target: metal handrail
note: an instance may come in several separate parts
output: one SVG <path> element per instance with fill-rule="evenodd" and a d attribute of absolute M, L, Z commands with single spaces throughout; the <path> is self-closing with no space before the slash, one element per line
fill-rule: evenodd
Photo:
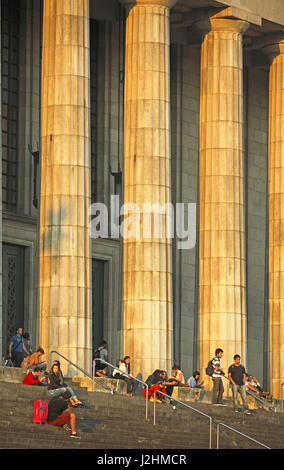
<path fill-rule="evenodd" d="M 281 412 L 283 412 L 283 391 L 284 381 L 281 385 Z"/>
<path fill-rule="evenodd" d="M 219 430 L 220 426 L 222 426 L 228 429 L 232 432 L 234 432 L 256 443 L 259 445 L 264 447 L 268 449 L 272 449 L 271 448 L 260 442 L 250 437 L 245 434 L 240 432 L 235 429 L 230 427 L 227 425 L 223 423 L 217 423 L 217 437 L 216 448 L 219 449 L 220 432 Z"/>
<path fill-rule="evenodd" d="M 93 361 L 93 379 L 95 375 L 95 365 L 96 361 L 98 361 L 106 364 L 114 369 L 118 370 L 121 375 L 126 375 L 130 377 L 139 382 L 145 386 L 147 391 L 146 396 L 146 405 L 145 418 L 147 421 L 148 417 L 148 392 L 149 386 L 143 381 L 134 376 L 129 373 L 125 374 L 120 371 L 119 371 L 118 367 L 104 360 L 99 358 L 95 358 Z"/>
<path fill-rule="evenodd" d="M 267 406 L 267 403 L 261 398 L 257 396 L 251 391 L 246 389 L 246 394 L 250 396 L 260 403 L 263 406 Z M 223 377 L 227 379 L 229 382 L 229 384 L 227 385 L 231 386 L 233 385 L 228 377 L 224 375 Z M 283 384 L 284 386 L 284 383 Z M 276 411 L 276 408 L 275 409 Z"/>
<path fill-rule="evenodd" d="M 212 447 L 212 417 L 200 411 L 181 401 L 176 399 L 177 398 L 172 399 L 172 397 L 161 391 L 155 389 L 154 394 L 154 412 L 153 423 L 155 426 L 156 422 L 156 393 L 162 394 L 163 395 L 171 400 L 180 404 L 186 407 L 199 414 L 204 416 L 209 419 L 209 449 L 213 448 Z"/>
<path fill-rule="evenodd" d="M 95 379 L 86 371 L 76 364 L 75 364 L 67 358 L 57 351 L 54 350 L 50 352 L 50 366 L 51 368 L 52 360 L 51 362 L 52 355 L 53 353 L 58 355 L 68 362 L 70 364 L 83 373 L 97 383 L 104 388 L 111 391 L 112 395 L 113 393 L 113 389 L 103 384 L 99 381 Z"/>

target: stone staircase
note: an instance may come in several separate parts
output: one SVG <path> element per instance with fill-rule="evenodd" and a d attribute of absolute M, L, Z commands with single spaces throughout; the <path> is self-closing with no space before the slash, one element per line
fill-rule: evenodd
<path fill-rule="evenodd" d="M 75 409 L 78 433 L 82 436 L 80 440 L 72 440 L 63 429 L 45 425 L 33 424 L 33 402 L 37 399 L 47 399 L 45 387 L 24 386 L 16 382 L 16 375 L 13 384 L 0 380 L 0 448 L 65 449 L 72 448 L 89 449 L 208 449 L 209 437 L 209 431 L 208 420 L 195 413 L 178 405 L 175 411 L 171 405 L 157 404 L 156 425 L 153 425 L 153 404 L 149 402 L 149 420 L 145 422 L 145 400 L 140 396 L 128 398 L 124 395 L 99 392 L 91 392 L 77 387 L 78 396 L 86 404 L 86 408 Z M 249 416 L 234 413 L 230 405 L 225 407 L 216 407 L 209 404 L 196 402 L 191 406 L 213 417 L 213 432 L 212 447 L 216 449 L 216 423 L 222 422 L 242 432 L 272 448 L 283 448 L 284 440 L 284 414 L 278 413 L 271 413 L 261 410 Z M 222 430 L 220 437 L 220 448 L 261 448 L 255 444 L 235 434 L 228 433 Z M 74 389 L 78 386 L 72 383 Z"/>

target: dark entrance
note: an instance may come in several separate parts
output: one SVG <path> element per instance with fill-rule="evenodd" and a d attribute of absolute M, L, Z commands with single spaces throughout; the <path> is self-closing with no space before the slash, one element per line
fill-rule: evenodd
<path fill-rule="evenodd" d="M 17 328 L 21 326 L 24 330 L 24 258 L 25 248 L 20 246 L 5 244 L 3 243 L 2 249 L 3 259 L 3 294 L 2 327 L 2 355 L 6 354 L 8 350 L 8 344 L 9 340 L 15 333 Z"/>
<path fill-rule="evenodd" d="M 93 355 L 99 344 L 104 338 L 103 336 L 104 332 L 104 279 L 105 261 L 94 259 L 92 261 L 92 341 Z"/>

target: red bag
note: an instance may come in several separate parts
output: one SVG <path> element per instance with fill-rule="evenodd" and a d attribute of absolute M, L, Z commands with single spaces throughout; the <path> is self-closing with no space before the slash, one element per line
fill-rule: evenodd
<path fill-rule="evenodd" d="M 36 400 L 35 402 L 34 400 L 34 414 L 33 423 L 40 424 L 47 424 L 48 412 L 48 403 L 44 401 L 40 400 Z"/>

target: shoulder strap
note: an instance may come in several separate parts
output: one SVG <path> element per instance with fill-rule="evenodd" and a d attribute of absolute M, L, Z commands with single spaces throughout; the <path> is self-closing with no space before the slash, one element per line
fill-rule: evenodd
<path fill-rule="evenodd" d="M 20 339 L 17 343 L 13 343 L 12 352 L 23 342 L 22 339 L 24 338 L 20 337 Z"/>

